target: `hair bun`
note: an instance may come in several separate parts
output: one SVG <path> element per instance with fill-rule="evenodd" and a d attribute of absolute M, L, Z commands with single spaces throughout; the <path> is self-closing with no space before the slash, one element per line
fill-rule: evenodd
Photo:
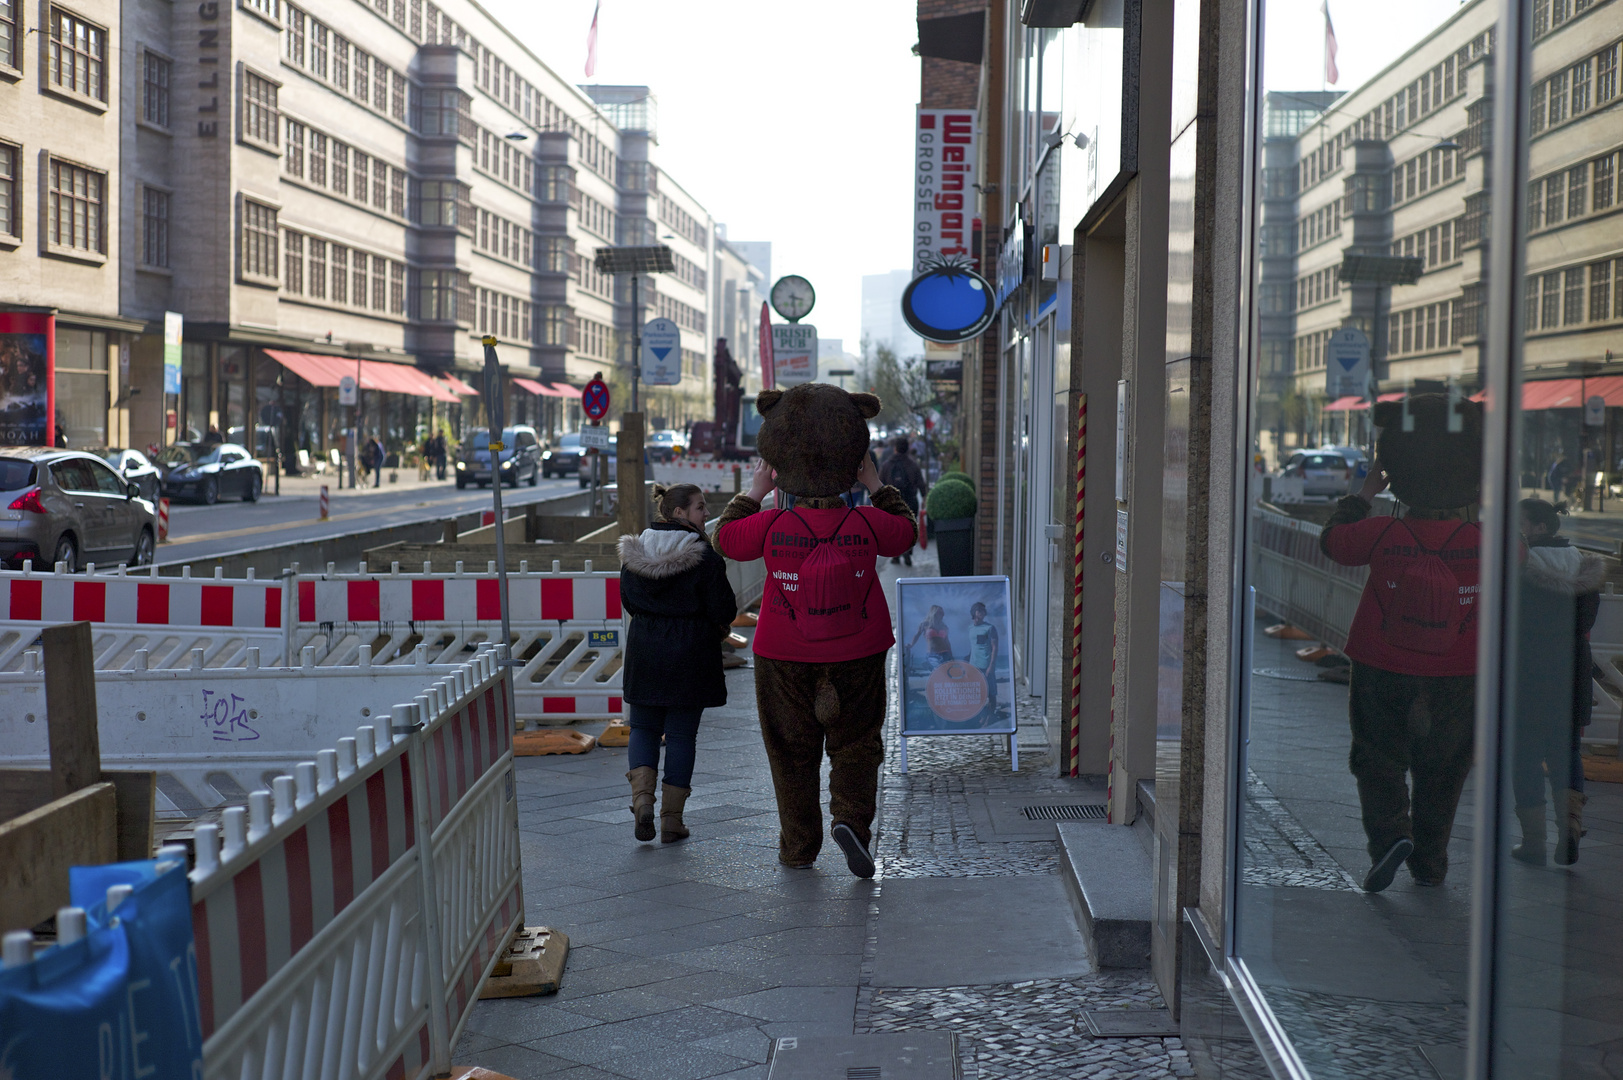
<path fill-rule="evenodd" d="M 653 498 L 658 499 L 663 497 L 669 489 L 666 485 L 655 482 L 652 487 Z"/>

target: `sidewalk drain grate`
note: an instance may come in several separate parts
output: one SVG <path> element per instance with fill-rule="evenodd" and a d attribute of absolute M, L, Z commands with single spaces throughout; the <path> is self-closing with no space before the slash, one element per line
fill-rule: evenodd
<path fill-rule="evenodd" d="M 1166 1008 L 1139 1008 L 1131 1009 L 1089 1010 L 1081 1012 L 1081 1032 L 1094 1038 L 1173 1037 L 1179 1036 L 1179 1027 Z"/>
<path fill-rule="evenodd" d="M 881 1066 L 853 1066 L 846 1069 L 846 1080 L 881 1080 Z"/>
<path fill-rule="evenodd" d="M 1029 820 L 1051 820 L 1055 821 L 1086 820 L 1105 820 L 1107 815 L 1107 807 L 1101 804 L 1096 805 L 1069 804 L 1071 805 L 1043 805 L 1022 807 L 1020 813 Z"/>

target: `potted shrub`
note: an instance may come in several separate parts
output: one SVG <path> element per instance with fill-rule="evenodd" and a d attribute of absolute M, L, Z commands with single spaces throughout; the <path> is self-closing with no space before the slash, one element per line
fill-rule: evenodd
<path fill-rule="evenodd" d="M 972 491 L 976 488 L 973 479 L 966 473 L 959 471 L 949 471 L 942 474 L 939 478 L 938 482 L 950 479 L 955 479 L 960 480 L 970 486 Z"/>
<path fill-rule="evenodd" d="M 926 501 L 926 511 L 932 525 L 937 549 L 941 576 L 969 576 L 973 574 L 973 524 L 977 506 L 977 497 L 971 485 L 957 478 L 944 478 L 931 489 Z"/>

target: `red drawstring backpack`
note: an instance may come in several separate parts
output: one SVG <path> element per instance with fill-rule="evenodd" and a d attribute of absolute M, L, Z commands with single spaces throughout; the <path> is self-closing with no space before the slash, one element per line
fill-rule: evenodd
<path fill-rule="evenodd" d="M 1392 588 L 1384 590 L 1390 597 L 1381 607 L 1383 618 L 1380 630 L 1382 639 L 1394 647 L 1418 653 L 1441 655 L 1451 652 L 1463 632 L 1466 610 L 1457 577 L 1440 555 L 1469 522 L 1462 522 L 1436 551 L 1427 549 L 1404 519 L 1393 518 L 1393 524 L 1403 523 L 1421 556 L 1402 569 Z M 1384 540 L 1392 525 L 1388 525 L 1377 544 Z"/>
<path fill-rule="evenodd" d="M 790 578 L 774 577 L 788 607 L 791 619 L 806 640 L 819 641 L 847 637 L 859 633 L 866 618 L 866 599 L 877 575 L 875 566 L 837 552 L 832 545 L 853 510 L 848 510 L 827 538 L 819 538 L 802 516 L 792 509 L 781 512 L 795 515 L 811 539 L 813 548 Z M 869 530 L 877 550 L 877 536 L 869 525 Z M 860 593 L 861 602 L 853 602 Z"/>

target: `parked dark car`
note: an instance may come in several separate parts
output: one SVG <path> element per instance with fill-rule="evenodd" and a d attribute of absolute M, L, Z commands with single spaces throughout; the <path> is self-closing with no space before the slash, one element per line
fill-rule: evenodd
<path fill-rule="evenodd" d="M 107 463 L 125 480 L 133 481 L 139 486 L 141 497 L 154 504 L 159 497 L 162 478 L 162 471 L 141 451 L 121 448 L 98 448 L 88 450 Z"/>
<path fill-rule="evenodd" d="M 543 476 L 549 478 L 566 476 L 574 473 L 577 469 L 582 453 L 579 433 L 572 433 L 561 436 L 557 445 L 542 452 L 542 464 Z"/>
<path fill-rule="evenodd" d="M 191 499 L 211 506 L 223 496 L 237 496 L 247 502 L 257 501 L 263 486 L 263 473 L 260 465 L 245 448 L 237 444 L 196 442 L 174 444 L 163 452 L 159 463 L 163 471 L 161 493 L 172 498 Z"/>
<path fill-rule="evenodd" d="M 524 478 L 533 488 L 542 474 L 542 454 L 539 437 L 534 429 L 525 425 L 502 429 L 500 441 L 504 448 L 498 452 L 501 478 L 507 485 L 516 487 Z M 482 487 L 492 482 L 492 468 L 488 429 L 477 429 L 460 445 L 456 467 L 456 485 L 460 490 L 472 482 Z"/>
<path fill-rule="evenodd" d="M 152 563 L 156 537 L 156 518 L 153 505 L 141 497 L 137 483 L 122 478 L 100 458 L 88 453 L 39 447 L 15 447 L 0 451 L 0 561 L 17 570 L 28 560 L 39 566 L 60 562 L 72 573 L 89 561 L 128 562 L 137 565 Z"/>

